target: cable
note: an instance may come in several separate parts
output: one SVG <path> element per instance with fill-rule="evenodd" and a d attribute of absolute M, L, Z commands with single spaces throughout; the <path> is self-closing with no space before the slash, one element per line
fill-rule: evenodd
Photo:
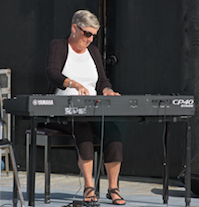
<path fill-rule="evenodd" d="M 167 162 L 167 146 L 166 148 L 167 142 L 166 144 L 167 138 L 165 137 L 167 136 L 166 131 L 167 127 L 166 118 L 166 105 L 167 107 L 166 101 L 162 101 L 160 102 L 165 102 L 165 107 L 164 114 L 163 118 L 164 117 L 163 121 L 164 120 L 163 130 L 162 139 L 163 147 L 164 163 L 163 163 L 166 173 L 166 175 L 163 185 L 166 186 L 168 178 L 168 168 L 166 160 Z M 164 190 L 163 195 L 165 194 L 166 190 L 164 187 Z M 166 133 L 166 136 L 165 135 Z"/>
<path fill-rule="evenodd" d="M 76 138 L 74 130 L 75 130 L 74 121 L 74 116 L 72 116 L 71 124 L 72 130 L 71 129 L 72 136 L 75 142 L 75 147 L 77 151 L 77 155 L 79 158 L 79 149 L 76 143 Z M 75 194 L 73 198 L 74 199 L 78 192 L 81 190 L 82 186 L 80 179 L 81 173 L 81 168 L 80 170 L 79 179 L 80 187 Z M 74 101 L 70 100 L 69 101 L 71 105 L 69 106 L 73 108 L 74 107 L 73 102 Z"/>
<path fill-rule="evenodd" d="M 72 130 L 72 136 L 75 141 L 75 148 L 76 146 L 78 157 L 79 155 L 79 149 L 76 143 L 76 138 L 74 130 L 75 126 L 74 128 L 74 116 L 72 116 L 71 124 Z M 73 107 L 72 108 L 74 107 L 73 102 L 70 98 L 69 101 L 69 107 Z"/>
<path fill-rule="evenodd" d="M 72 117 L 72 137 L 73 137 L 75 141 L 75 146 L 77 151 L 77 155 L 79 158 L 79 149 L 76 143 L 76 138 L 74 132 L 74 117 Z M 79 181 L 80 187 L 79 188 L 73 197 L 73 200 L 77 194 L 81 189 L 82 188 L 82 184 L 80 178 L 82 174 L 81 173 L 81 168 L 80 170 L 79 177 Z"/>
<path fill-rule="evenodd" d="M 98 170 L 95 183 L 95 192 L 96 190 L 97 183 L 100 175 L 100 168 L 102 161 L 103 146 L 104 132 L 104 114 L 103 107 L 101 101 L 97 100 L 95 102 L 94 113 L 95 116 L 95 113 L 96 104 L 99 102 L 101 106 L 102 117 L 101 124 L 101 143 L 100 154 L 100 158 L 99 163 Z M 95 203 L 97 202 L 90 202 L 88 203 L 83 201 L 79 201 L 73 200 L 73 203 L 70 203 L 66 206 L 61 206 L 64 207 L 70 207 L 71 205 L 74 206 L 81 206 L 93 207 L 98 206 L 100 205 Z M 75 145 L 77 152 L 78 158 L 79 156 L 79 149 L 76 143 L 75 129 L 74 122 L 74 116 L 72 116 L 71 125 L 71 132 L 72 136 L 75 141 Z M 69 102 L 69 106 L 73 108 L 74 107 L 72 99 L 70 99 Z M 81 181 L 80 183 L 80 187 L 78 191 L 75 194 L 73 198 L 75 198 L 75 197 L 80 190 L 81 190 L 82 186 Z M 80 176 L 81 174 L 81 168 L 80 170 Z"/>
<path fill-rule="evenodd" d="M 101 101 L 97 101 L 100 103 L 101 107 L 102 116 L 100 117 L 102 117 L 101 124 L 101 141 L 100 145 L 101 143 L 100 154 L 100 159 L 98 169 L 96 180 L 95 185 L 95 192 L 96 190 L 97 182 L 99 178 L 100 174 L 100 169 L 102 161 L 103 147 L 104 133 L 104 114 L 103 107 Z"/>
<path fill-rule="evenodd" d="M 79 155 L 79 149 L 76 143 L 76 138 L 74 130 L 74 116 L 72 116 L 71 125 L 72 123 L 72 136 L 75 141 L 75 146 L 77 151 L 78 157 Z"/>

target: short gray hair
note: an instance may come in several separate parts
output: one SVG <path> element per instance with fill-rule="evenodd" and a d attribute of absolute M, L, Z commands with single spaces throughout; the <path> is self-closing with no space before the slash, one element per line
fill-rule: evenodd
<path fill-rule="evenodd" d="M 72 18 L 72 26 L 75 23 L 76 24 L 80 27 L 93 27 L 98 29 L 100 28 L 100 24 L 98 18 L 95 16 L 96 15 L 87 10 L 79 10 L 75 12 Z"/>

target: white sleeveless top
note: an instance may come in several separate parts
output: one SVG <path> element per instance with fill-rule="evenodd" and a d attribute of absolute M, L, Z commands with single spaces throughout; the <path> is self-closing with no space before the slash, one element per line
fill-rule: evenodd
<path fill-rule="evenodd" d="M 98 78 L 98 74 L 96 66 L 87 48 L 84 53 L 79 54 L 75 52 L 71 47 L 69 43 L 68 45 L 68 55 L 63 69 L 62 74 L 71 79 L 79 83 L 89 90 L 90 95 L 96 95 L 97 93 L 95 89 Z M 78 95 L 78 91 L 74 88 L 69 88 L 68 86 L 65 90 L 57 89 L 56 95 Z"/>

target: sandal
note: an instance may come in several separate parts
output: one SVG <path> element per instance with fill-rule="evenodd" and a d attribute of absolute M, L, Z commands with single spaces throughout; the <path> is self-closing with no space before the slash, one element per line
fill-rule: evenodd
<path fill-rule="evenodd" d="M 116 205 L 125 205 L 126 203 L 126 202 L 121 204 L 116 201 L 119 201 L 124 200 L 120 195 L 118 192 L 119 192 L 119 189 L 118 188 L 114 188 L 110 190 L 108 190 L 108 193 L 106 195 L 107 198 L 112 200 L 111 192 L 112 193 L 118 195 L 120 198 L 113 200 L 112 203 Z"/>
<path fill-rule="evenodd" d="M 93 191 L 94 191 L 96 190 L 92 187 L 86 187 L 84 190 L 84 200 L 83 201 L 86 206 L 100 206 L 100 203 L 99 203 L 96 195 L 91 196 L 87 196 Z M 85 198 L 91 198 L 91 200 L 89 201 L 85 201 Z"/>

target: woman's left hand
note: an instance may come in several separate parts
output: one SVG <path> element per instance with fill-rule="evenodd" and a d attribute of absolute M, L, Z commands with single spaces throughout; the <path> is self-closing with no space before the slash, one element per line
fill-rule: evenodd
<path fill-rule="evenodd" d="M 106 88 L 102 91 L 104 91 L 103 94 L 105 96 L 120 96 L 121 94 L 117 92 L 112 91 L 114 90 L 110 90 Z"/>

